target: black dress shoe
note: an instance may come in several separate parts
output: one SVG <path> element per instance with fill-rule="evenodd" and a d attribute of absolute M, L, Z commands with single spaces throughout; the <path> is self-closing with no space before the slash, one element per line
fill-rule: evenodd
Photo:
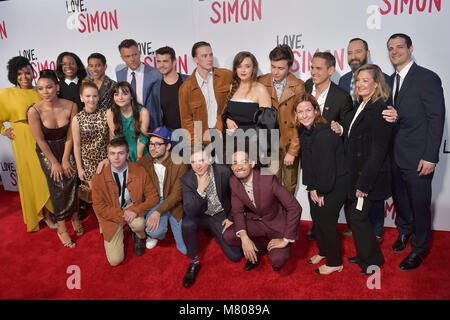
<path fill-rule="evenodd" d="M 256 262 L 257 263 L 253 263 L 249 260 L 247 260 L 247 261 L 244 268 L 247 271 L 249 271 L 256 267 L 259 263 L 259 256 Z"/>
<path fill-rule="evenodd" d="M 401 252 L 405 250 L 407 248 L 409 239 L 410 239 L 410 235 L 400 234 L 399 234 L 397 239 L 394 243 L 392 247 L 393 252 Z"/>
<path fill-rule="evenodd" d="M 195 263 L 191 262 L 185 275 L 183 279 L 183 287 L 187 288 L 191 287 L 194 283 L 195 281 L 196 275 L 199 271 L 201 267 L 200 263 Z"/>
<path fill-rule="evenodd" d="M 314 240 L 315 240 L 315 235 L 312 229 L 310 229 L 307 233 L 306 235 L 307 239 L 311 241 Z"/>
<path fill-rule="evenodd" d="M 410 253 L 407 258 L 402 261 L 399 266 L 400 270 L 405 271 L 413 270 L 419 267 L 423 260 L 423 258 L 418 254 L 414 253 Z"/>
<path fill-rule="evenodd" d="M 356 257 L 351 257 L 347 259 L 348 262 L 357 264 L 359 263 L 359 259 L 355 256 Z"/>
<path fill-rule="evenodd" d="M 136 235 L 134 233 L 133 237 L 134 243 L 134 253 L 136 256 L 140 256 L 144 254 L 145 253 L 146 245 L 145 247 L 146 239 L 141 239 Z"/>

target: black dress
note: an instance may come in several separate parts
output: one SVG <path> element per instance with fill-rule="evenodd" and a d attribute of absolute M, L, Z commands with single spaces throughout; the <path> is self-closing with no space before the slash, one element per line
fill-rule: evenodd
<path fill-rule="evenodd" d="M 83 103 L 81 102 L 80 93 L 79 94 L 82 81 L 79 79 L 77 84 L 73 83 L 72 82 L 69 86 L 64 80 L 59 81 L 60 86 L 60 90 L 58 96 L 61 98 L 69 100 L 76 103 L 78 107 L 78 112 L 80 112 L 83 108 Z"/>
<path fill-rule="evenodd" d="M 54 209 L 54 213 L 57 221 L 62 221 L 71 216 L 74 212 L 78 210 L 77 179 L 76 167 L 73 154 L 70 155 L 70 164 L 73 170 L 73 175 L 69 178 L 63 175 L 63 180 L 58 182 L 53 179 L 50 175 L 52 166 L 51 163 L 36 143 L 36 151 L 49 186 L 50 196 Z M 40 125 L 45 139 L 56 159 L 61 163 L 63 157 L 68 130 L 70 129 L 70 122 L 64 126 L 59 128 L 50 129 L 44 126 L 41 120 Z"/>

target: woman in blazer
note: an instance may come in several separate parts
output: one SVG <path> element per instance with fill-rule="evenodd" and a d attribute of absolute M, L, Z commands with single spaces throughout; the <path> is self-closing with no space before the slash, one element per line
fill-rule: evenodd
<path fill-rule="evenodd" d="M 336 271 L 341 272 L 343 268 L 337 224 L 340 210 L 346 200 L 347 192 L 347 175 L 344 160 L 344 150 L 342 140 L 337 134 L 330 129 L 330 124 L 322 117 L 319 105 L 314 97 L 308 93 L 303 93 L 297 98 L 295 110 L 296 116 L 295 120 L 299 130 L 303 174 L 302 179 L 308 190 L 311 214 L 315 225 L 316 240 L 319 252 L 308 260 L 308 264 L 318 264 L 326 257 L 326 263 L 314 271 L 320 274 L 330 274 Z"/>
<path fill-rule="evenodd" d="M 375 271 L 374 265 L 380 267 L 384 264 L 384 258 L 373 231 L 368 214 L 373 200 L 383 200 L 390 196 L 390 163 L 388 153 L 393 125 L 383 119 L 382 113 L 387 107 L 390 95 L 390 90 L 380 69 L 377 65 L 367 64 L 360 67 L 355 73 L 355 86 L 354 97 L 360 106 L 346 116 L 343 126 L 345 156 L 345 160 L 350 182 L 348 191 L 349 207 L 347 219 L 352 228 L 357 253 L 356 257 L 350 258 L 350 262 L 358 264 L 362 269 L 361 274 L 369 274 Z M 336 123 L 332 123 L 332 127 L 339 131 L 336 127 Z"/>

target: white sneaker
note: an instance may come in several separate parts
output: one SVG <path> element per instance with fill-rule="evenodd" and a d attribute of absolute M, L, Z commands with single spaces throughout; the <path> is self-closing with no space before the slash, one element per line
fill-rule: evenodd
<path fill-rule="evenodd" d="M 146 247 L 147 249 L 151 249 L 155 247 L 157 244 L 158 240 L 156 239 L 155 239 L 148 237 L 146 240 Z"/>

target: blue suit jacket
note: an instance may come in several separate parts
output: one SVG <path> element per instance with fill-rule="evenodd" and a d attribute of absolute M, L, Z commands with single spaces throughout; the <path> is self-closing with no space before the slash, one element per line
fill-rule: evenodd
<path fill-rule="evenodd" d="M 152 88 L 156 82 L 163 78 L 159 71 L 155 68 L 144 64 L 144 73 L 143 96 L 143 103 L 146 108 L 150 114 L 150 124 L 148 130 L 150 130 L 152 122 L 155 122 L 154 117 L 158 115 L 151 111 L 155 109 L 152 104 L 153 104 L 151 96 Z M 128 67 L 124 67 L 124 68 L 116 72 L 116 77 L 118 82 L 123 81 L 127 81 L 127 77 Z"/>
<path fill-rule="evenodd" d="M 445 118 L 445 105 L 442 85 L 439 76 L 435 73 L 414 63 L 413 63 L 405 78 L 398 94 L 396 107 L 399 117 L 399 119 L 394 130 L 393 155 L 395 163 L 402 169 L 406 169 L 417 170 L 418 165 L 420 160 L 437 163 L 439 159 L 439 151 L 442 138 Z M 391 76 L 392 82 L 394 81 L 395 73 Z"/>
<path fill-rule="evenodd" d="M 151 94 L 152 103 L 151 104 L 152 109 L 150 114 L 152 115 L 150 121 L 150 130 L 152 131 L 159 127 L 163 125 L 163 117 L 161 105 L 160 100 L 160 94 L 162 78 L 156 82 L 153 86 Z M 180 75 L 183 83 L 188 77 L 189 77 L 189 75 L 181 74 Z"/>
<path fill-rule="evenodd" d="M 350 90 L 351 80 L 353 76 L 353 75 L 352 71 L 351 71 L 340 77 L 338 85 L 349 93 L 350 93 Z M 392 90 L 393 84 L 391 77 L 384 73 L 383 73 L 387 84 Z"/>

